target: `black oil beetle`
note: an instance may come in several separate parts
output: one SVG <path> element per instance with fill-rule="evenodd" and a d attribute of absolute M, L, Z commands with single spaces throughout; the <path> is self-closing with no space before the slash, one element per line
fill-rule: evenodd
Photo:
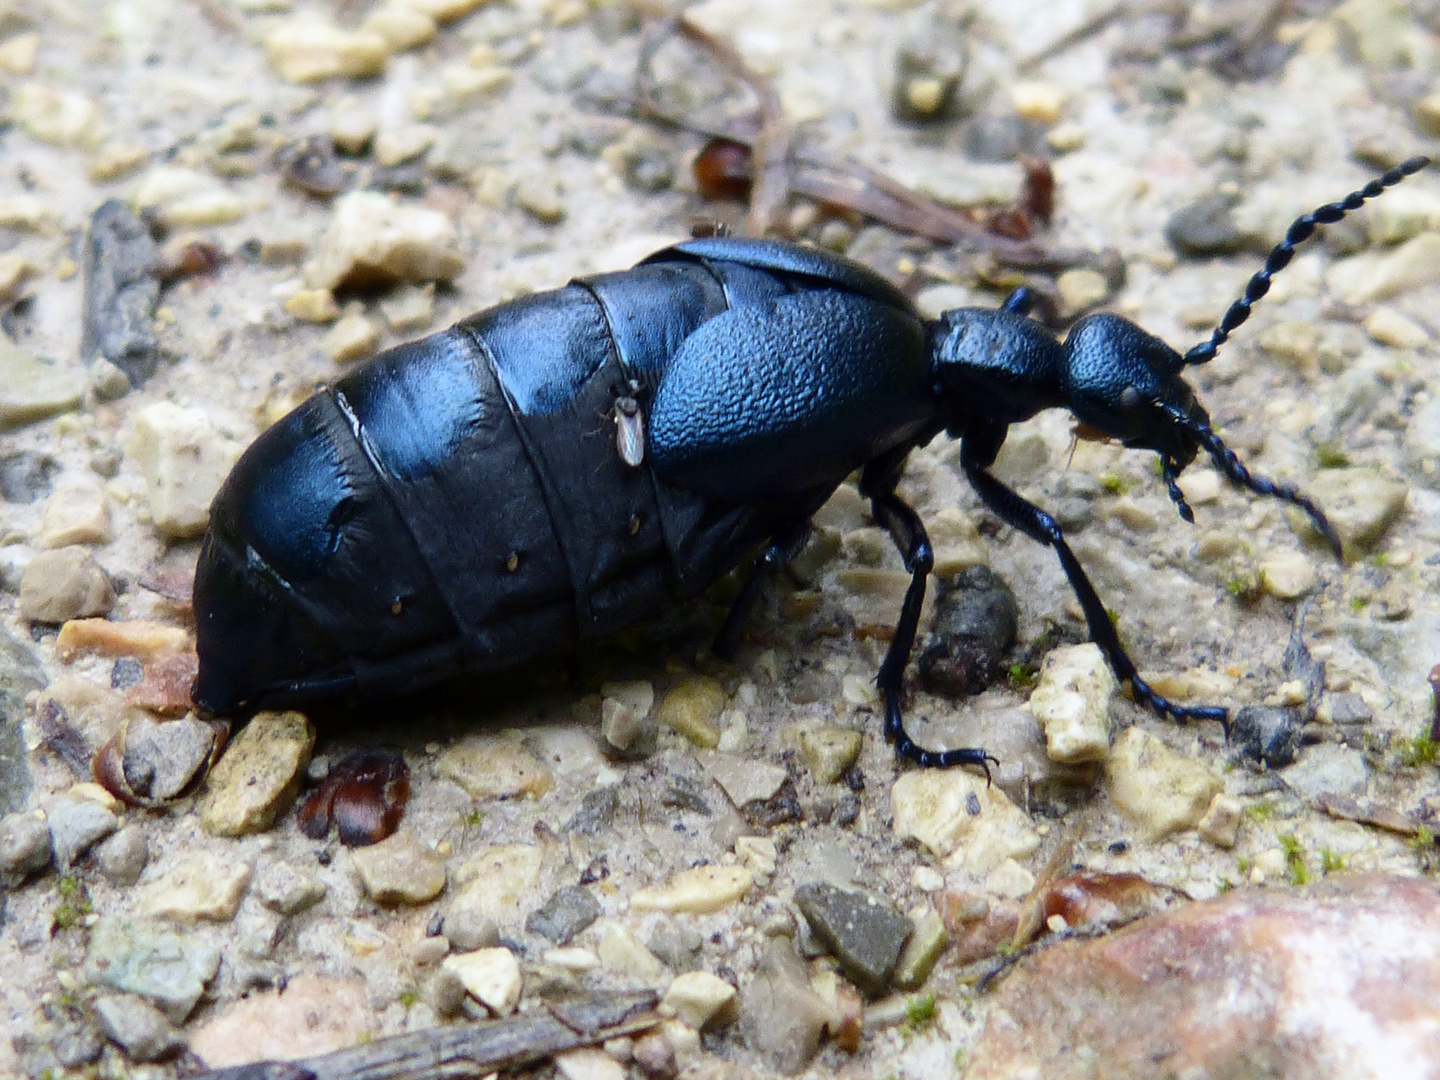
<path fill-rule="evenodd" d="M 943 432 L 961 441 L 960 465 L 983 503 L 1004 521 L 1055 550 L 1096 642 L 1139 702 L 1173 718 L 1227 718 L 1225 708 L 1174 705 L 1143 682 L 1056 521 L 989 472 L 1010 426 L 1054 406 L 1124 446 L 1157 452 L 1168 493 L 1187 522 L 1194 516 L 1175 480 L 1202 450 L 1232 483 L 1301 507 L 1339 553 L 1339 538 L 1319 508 L 1292 487 L 1252 474 L 1217 437 L 1182 370 L 1211 360 L 1306 238 L 1429 163 L 1419 157 L 1295 221 L 1209 339 L 1182 355 L 1126 318 L 1100 313 L 1077 321 L 1063 342 L 1028 315 L 1034 298 L 1021 288 L 998 309 L 957 309 L 929 322 L 883 277 L 833 254 L 787 243 L 718 237 L 677 244 L 622 272 L 598 275 L 480 312 L 448 330 L 388 351 L 305 402 L 256 440 L 216 496 L 193 587 L 200 667 L 194 698 L 204 711 L 232 715 L 351 692 L 399 694 L 457 673 L 500 669 L 555 647 L 584 641 L 631 623 L 675 598 L 695 595 L 759 549 L 754 569 L 721 630 L 716 652 L 733 652 L 764 580 L 803 545 L 812 516 L 846 477 L 860 468 L 860 491 L 901 552 L 912 579 L 877 682 L 885 701 L 885 732 L 899 754 L 927 767 L 987 763 L 983 749 L 922 750 L 903 731 L 900 695 L 933 559 L 923 522 L 895 491 L 909 452 Z"/>

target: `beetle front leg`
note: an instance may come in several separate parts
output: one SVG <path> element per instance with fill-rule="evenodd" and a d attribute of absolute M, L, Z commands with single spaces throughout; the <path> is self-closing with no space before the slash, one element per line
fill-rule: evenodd
<path fill-rule="evenodd" d="M 1134 663 L 1126 652 L 1100 598 L 1053 517 L 1018 494 L 988 472 L 999 445 L 983 438 L 974 443 L 969 434 L 962 441 L 961 460 L 966 476 L 982 502 L 1007 523 L 1054 549 L 1085 617 L 1092 641 L 1103 651 L 1119 681 L 1130 681 L 1134 699 L 1156 711 L 1180 721 L 1191 719 L 1216 719 L 1228 726 L 1228 711 L 1221 706 L 1179 706 L 1156 692 L 1141 679 Z"/>
<path fill-rule="evenodd" d="M 876 681 L 885 701 L 885 737 L 894 744 L 897 754 L 925 767 L 946 768 L 964 764 L 979 765 L 990 779 L 989 762 L 1000 763 L 981 748 L 960 748 L 942 751 L 927 750 L 917 745 L 905 731 L 901 706 L 903 675 L 911 655 L 922 609 L 929 575 L 933 567 L 933 552 L 922 521 L 916 511 L 903 501 L 893 490 L 904 460 L 903 456 L 893 461 L 880 460 L 867 467 L 861 475 L 860 494 L 871 499 L 872 515 L 890 534 L 901 554 L 906 568 L 912 575 L 897 625 Z"/>

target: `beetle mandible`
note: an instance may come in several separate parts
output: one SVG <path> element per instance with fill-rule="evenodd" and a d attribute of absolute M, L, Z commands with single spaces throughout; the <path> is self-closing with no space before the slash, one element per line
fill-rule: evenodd
<path fill-rule="evenodd" d="M 676 244 L 621 272 L 597 275 L 479 312 L 448 330 L 387 351 L 305 402 L 255 440 L 216 496 L 197 566 L 194 594 L 200 667 L 194 698 L 204 711 L 233 715 L 350 692 L 399 694 L 462 672 L 501 669 L 549 649 L 597 637 L 705 588 L 757 550 L 754 570 L 729 612 L 715 651 L 733 653 L 762 583 L 803 545 L 812 516 L 854 469 L 875 518 L 895 541 L 912 578 L 877 681 L 885 702 L 885 733 L 902 757 L 933 767 L 987 763 L 984 749 L 923 750 L 906 735 L 900 696 L 933 560 L 922 519 L 895 491 L 909 453 L 943 432 L 960 440 L 960 465 L 982 502 L 1003 521 L 1055 550 L 1095 642 L 1138 701 L 1171 718 L 1228 719 L 1224 707 L 1175 705 L 1144 683 L 1056 521 L 989 472 L 1010 426 L 1054 406 L 1127 447 L 1155 451 L 1169 496 L 1186 522 L 1194 516 L 1175 480 L 1203 450 L 1231 483 L 1301 507 L 1339 555 L 1340 539 L 1318 506 L 1291 486 L 1253 474 L 1217 436 L 1182 370 L 1211 360 L 1307 238 L 1429 163 L 1418 157 L 1296 220 L 1207 340 L 1182 354 L 1120 315 L 1083 317 L 1062 341 L 1028 315 L 1034 298 L 1022 287 L 997 309 L 959 308 L 927 322 L 900 291 L 874 272 L 836 255 L 784 242 L 717 237 Z"/>

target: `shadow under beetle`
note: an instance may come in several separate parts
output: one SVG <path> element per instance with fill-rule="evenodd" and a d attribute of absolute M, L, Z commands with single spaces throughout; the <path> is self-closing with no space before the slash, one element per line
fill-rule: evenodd
<path fill-rule="evenodd" d="M 982 502 L 1005 522 L 1055 550 L 1096 643 L 1139 702 L 1174 718 L 1228 719 L 1225 708 L 1174 705 L 1140 679 L 1092 585 L 1052 517 L 989 472 L 1010 426 L 1053 406 L 1128 447 L 1157 452 L 1168 493 L 1186 522 L 1194 516 L 1175 480 L 1203 449 L 1232 484 L 1300 506 L 1339 554 L 1340 538 L 1317 506 L 1290 486 L 1252 474 L 1214 432 L 1182 370 L 1211 360 L 1306 238 L 1429 163 L 1418 157 L 1295 221 L 1209 339 L 1182 355 L 1129 320 L 1101 313 L 1077 321 L 1063 342 L 1028 316 L 1034 298 L 1022 287 L 998 309 L 958 308 L 926 322 L 906 297 L 879 275 L 834 254 L 786 243 L 736 238 L 697 239 L 660 251 L 630 270 L 594 276 L 480 312 L 448 330 L 390 350 L 311 398 L 256 439 L 216 496 L 193 587 L 200 667 L 194 698 L 202 710 L 232 715 L 350 692 L 400 694 L 463 671 L 489 671 L 620 628 L 677 598 L 697 594 L 758 549 L 754 572 L 730 610 L 715 651 L 732 653 L 764 579 L 799 550 L 813 515 L 853 470 L 861 469 L 860 491 L 900 550 L 912 580 L 876 683 L 885 698 L 885 732 L 899 754 L 924 766 L 987 765 L 983 749 L 922 750 L 903 730 L 900 696 L 933 557 L 921 518 L 894 491 L 910 452 L 943 432 L 961 441 L 960 464 Z"/>

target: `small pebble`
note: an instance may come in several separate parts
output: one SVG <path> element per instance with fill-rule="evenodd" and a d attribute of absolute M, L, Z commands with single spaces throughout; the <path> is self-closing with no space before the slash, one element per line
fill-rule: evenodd
<path fill-rule="evenodd" d="M 465 984 L 453 970 L 444 967 L 443 962 L 441 967 L 426 980 L 424 988 L 424 998 L 440 1017 L 447 1018 L 456 1016 L 461 1012 L 467 996 Z"/>
<path fill-rule="evenodd" d="M 266 34 L 263 43 L 271 64 L 283 79 L 296 83 L 310 83 L 338 77 L 363 78 L 381 74 L 385 69 L 389 46 L 386 38 L 372 31 L 344 29 L 312 18 L 296 17 L 276 25 Z"/>
<path fill-rule="evenodd" d="M 439 134 L 433 126 L 426 124 L 414 124 L 395 128 L 382 128 L 375 138 L 373 150 L 376 159 L 382 166 L 389 167 L 400 165 L 418 158 L 429 150 Z"/>
<path fill-rule="evenodd" d="M 168 1056 L 185 1044 L 183 1038 L 163 1013 L 144 998 L 133 994 L 103 994 L 94 999 L 93 1008 L 102 1032 L 112 1041 L 121 1047 L 132 1060 L 142 1062 L 156 1061 Z"/>
<path fill-rule="evenodd" d="M 923 985 L 951 940 L 942 918 L 932 907 L 926 905 L 917 917 L 913 912 L 911 916 L 912 929 L 896 962 L 891 981 L 894 986 L 903 990 L 917 990 Z"/>
<path fill-rule="evenodd" d="M 1371 338 L 1380 344 L 1402 349 L 1421 349 L 1431 341 L 1431 334 L 1425 327 L 1392 307 L 1379 307 L 1365 319 L 1364 328 Z"/>
<path fill-rule="evenodd" d="M 702 763 L 707 773 L 726 793 L 737 808 L 753 802 L 763 802 L 775 796 L 787 779 L 787 771 L 782 765 L 723 753 L 702 754 Z"/>
<path fill-rule="evenodd" d="M 1177 253 L 1185 257 L 1202 257 L 1221 254 L 1233 254 L 1243 249 L 1249 241 L 1237 224 L 1234 215 L 1236 200 L 1233 195 L 1214 193 L 1200 198 L 1172 214 L 1164 229 L 1165 239 Z"/>
<path fill-rule="evenodd" d="M 483 1004 L 496 1016 L 506 1016 L 513 1012 L 520 999 L 523 981 L 519 965 L 514 955 L 508 948 L 496 947 L 448 956 L 442 963 L 442 969 L 451 971 L 459 978 L 468 993 Z"/>
<path fill-rule="evenodd" d="M 337 364 L 347 364 L 368 358 L 378 349 L 380 338 L 379 327 L 360 310 L 347 312 L 339 318 L 321 341 L 321 350 Z"/>
<path fill-rule="evenodd" d="M 434 283 L 428 282 L 421 285 L 400 286 L 380 302 L 381 312 L 392 331 L 398 334 L 409 334 L 427 329 L 434 319 Z"/>
<path fill-rule="evenodd" d="M 642 1035 L 635 1040 L 632 1052 L 632 1059 L 641 1072 L 650 1080 L 671 1080 L 678 1074 L 678 1067 L 673 1046 L 661 1031 L 656 1030 Z"/>
<path fill-rule="evenodd" d="M 910 921 L 886 898 L 871 893 L 840 889 L 826 883 L 810 882 L 795 888 L 795 901 L 813 931 L 840 963 L 841 968 L 862 992 L 874 998 L 885 991 L 904 943 L 912 929 Z"/>
<path fill-rule="evenodd" d="M 220 854 L 195 853 L 185 857 L 167 873 L 144 888 L 140 902 L 142 910 L 149 916 L 189 923 L 200 920 L 227 922 L 233 919 L 250 882 L 251 868 L 247 863 L 231 861 Z"/>
<path fill-rule="evenodd" d="M 1054 125 L 1059 119 L 1067 99 L 1066 91 L 1056 84 L 1036 81 L 1019 81 L 1010 86 L 1011 104 L 1016 114 L 1023 119 L 1046 126 Z"/>
<path fill-rule="evenodd" d="M 1440 281 L 1440 232 L 1426 231 L 1391 250 L 1379 253 L 1365 253 L 1335 262 L 1328 270 L 1326 280 L 1331 293 L 1348 304 L 1365 305 L 1407 294 Z"/>
<path fill-rule="evenodd" d="M 1099 647 L 1092 643 L 1053 649 L 1043 661 L 1038 683 L 1031 695 L 1029 710 L 1045 731 L 1048 757 L 1053 761 L 1068 764 L 1105 760 L 1109 756 L 1112 725 L 1109 709 L 1119 686 Z"/>
<path fill-rule="evenodd" d="M 173 1023 L 181 1023 L 187 1018 L 218 969 L 220 960 L 219 950 L 190 935 L 169 930 L 147 921 L 121 917 L 102 917 L 91 930 L 85 963 L 85 973 L 90 982 L 138 994 L 154 1002 Z"/>
<path fill-rule="evenodd" d="M 676 873 L 661 885 L 639 890 L 631 897 L 630 904 L 633 909 L 675 913 L 706 914 L 720 911 L 743 898 L 753 886 L 753 876 L 747 868 L 734 866 L 702 866 Z"/>
<path fill-rule="evenodd" d="M 1223 788 L 1222 782 L 1200 761 L 1176 754 L 1155 736 L 1138 727 L 1131 727 L 1114 744 L 1107 766 L 1111 798 L 1121 810 L 1141 827 L 1147 839 L 1154 841 L 1196 826 L 1207 810 L 1212 800 Z"/>
<path fill-rule="evenodd" d="M 266 831 L 293 802 L 299 790 L 316 736 L 314 728 L 304 713 L 292 712 L 260 712 L 240 730 L 211 771 L 200 807 L 200 821 L 205 830 L 215 836 L 239 836 Z"/>
<path fill-rule="evenodd" d="M 103 488 L 97 483 L 82 481 L 58 489 L 47 499 L 39 540 L 40 546 L 51 549 L 77 545 L 108 543 L 112 536 L 108 502 Z"/>
<path fill-rule="evenodd" d="M 455 895 L 446 909 L 444 931 L 458 950 L 467 951 L 494 944 L 498 939 L 499 928 L 511 933 L 522 928 L 524 912 L 533 901 L 544 858 L 544 851 L 536 845 L 513 844 L 479 849 L 476 855 L 459 867 L 454 876 Z"/>
<path fill-rule="evenodd" d="M 543 224 L 550 225 L 556 224 L 565 218 L 566 207 L 559 188 L 556 184 L 539 179 L 532 179 L 517 186 L 514 193 L 515 204 Z"/>
<path fill-rule="evenodd" d="M 290 297 L 285 303 L 284 307 L 287 312 L 302 322 L 319 323 L 331 322 L 340 317 L 340 309 L 332 291 L 328 289 L 305 289 Z"/>
<path fill-rule="evenodd" d="M 550 770 L 530 752 L 519 738 L 508 734 L 467 736 L 443 750 L 436 761 L 438 775 L 457 784 L 476 800 L 509 798 L 528 795 L 540 798 L 555 785 Z"/>
<path fill-rule="evenodd" d="M 69 662 L 79 655 L 92 654 L 133 657 L 145 662 L 159 661 L 193 648 L 193 642 L 185 630 L 173 625 L 147 620 L 112 621 L 98 618 L 75 618 L 64 623 L 56 640 L 56 652 L 64 662 Z"/>
<path fill-rule="evenodd" d="M 29 621 L 50 624 L 66 623 L 71 620 L 109 614 L 116 601 L 116 594 L 108 576 L 85 547 L 72 546 L 38 553 L 28 562 L 20 582 L 20 615 Z"/>
<path fill-rule="evenodd" d="M 325 896 L 327 890 L 325 884 L 309 873 L 284 860 L 275 860 L 265 865 L 260 872 L 255 884 L 255 893 L 262 904 L 284 915 L 292 915 L 314 905 Z"/>
<path fill-rule="evenodd" d="M 430 43 L 435 37 L 438 30 L 435 20 L 429 15 L 405 3 L 390 2 L 382 5 L 367 15 L 361 24 L 362 31 L 375 34 L 384 40 L 386 48 L 393 53 L 403 52 Z"/>
<path fill-rule="evenodd" d="M 738 1013 L 738 993 L 735 987 L 714 975 L 706 972 L 696 971 L 683 974 L 674 979 L 662 999 L 662 1007 L 672 1011 L 676 1017 L 697 1030 L 704 1030 L 711 1025 L 719 1026 L 732 1021 Z"/>
<path fill-rule="evenodd" d="M 0 44 L 0 71 L 20 75 L 29 75 L 33 72 L 40 42 L 40 35 L 32 31 L 16 34 Z"/>
<path fill-rule="evenodd" d="M 1229 849 L 1234 847 L 1238 837 L 1238 831 L 1243 814 L 1244 806 L 1240 800 L 1223 792 L 1215 795 L 1205 813 L 1197 824 L 1197 830 L 1201 836 L 1218 847 Z"/>
<path fill-rule="evenodd" d="M 916 770 L 903 774 L 891 789 L 891 807 L 895 834 L 915 838 L 943 861 L 963 867 L 973 876 L 982 877 L 1009 858 L 1023 858 L 1038 849 L 1041 841 L 1027 817 L 999 788 L 988 784 L 985 778 L 957 770 L 943 771 Z"/>
<path fill-rule="evenodd" d="M 1370 777 L 1370 770 L 1361 751 L 1340 744 L 1322 743 L 1305 748 L 1297 761 L 1280 773 L 1289 788 L 1302 798 L 1311 799 L 1328 792 L 1345 795 L 1362 795 L 1366 793 Z"/>
<path fill-rule="evenodd" d="M 559 1076 L 567 1080 L 626 1080 L 628 1074 L 624 1066 L 600 1048 L 586 1047 L 555 1055 L 555 1065 Z"/>
<path fill-rule="evenodd" d="M 8 887 L 16 887 L 28 877 L 45 869 L 50 865 L 52 856 L 51 833 L 46 821 L 30 813 L 12 813 L 0 818 L 0 881 Z"/>
<path fill-rule="evenodd" d="M 918 666 L 927 690 L 954 696 L 971 696 L 987 689 L 1000 671 L 1003 657 L 1014 644 L 1018 627 L 1018 606 L 1013 592 L 1005 581 L 986 566 L 972 566 L 951 577 L 939 576 L 934 628 L 919 657 Z"/>
<path fill-rule="evenodd" d="M 1239 755 L 1272 768 L 1284 767 L 1292 762 L 1301 742 L 1305 720 L 1304 712 L 1297 708 L 1274 707 L 1266 705 L 1249 705 L 1240 709 L 1233 718 L 1229 741 Z"/>
<path fill-rule="evenodd" d="M 598 931 L 597 954 L 606 968 L 653 986 L 661 984 L 667 976 L 663 962 L 643 944 L 628 928 L 617 922 L 607 919 L 596 924 Z"/>
<path fill-rule="evenodd" d="M 857 761 L 863 745 L 863 733 L 852 729 L 827 724 L 803 730 L 800 737 L 801 749 L 811 773 L 818 783 L 826 784 L 835 783 Z"/>
<path fill-rule="evenodd" d="M 156 528 L 170 538 L 187 538 L 201 535 L 209 521 L 209 504 L 238 457 L 241 447 L 220 432 L 203 409 L 182 407 L 163 401 L 149 405 L 137 415 L 126 452 L 145 480 L 151 518 Z"/>
<path fill-rule="evenodd" d="M 600 916 L 601 909 L 591 892 L 578 886 L 567 886 L 558 890 L 538 909 L 531 914 L 526 922 L 526 929 L 539 934 L 557 945 L 564 945 L 589 926 Z"/>
<path fill-rule="evenodd" d="M 358 191 L 343 195 L 335 201 L 332 217 L 314 257 L 304 268 L 305 281 L 311 288 L 359 289 L 383 287 L 404 281 L 450 281 L 464 269 L 464 261 L 458 250 L 458 236 L 451 220 L 439 211 L 400 202 L 378 192 Z"/>
<path fill-rule="evenodd" d="M 1318 581 L 1318 574 L 1314 562 L 1302 552 L 1292 552 L 1277 555 L 1262 561 L 1258 567 L 1263 587 L 1267 593 L 1281 600 L 1294 600 L 1309 594 L 1315 587 Z"/>
<path fill-rule="evenodd" d="M 5 334 L 0 333 L 0 431 L 74 409 L 79 406 L 83 395 L 83 378 L 64 365 L 43 363 L 11 342 Z"/>
<path fill-rule="evenodd" d="M 119 820 L 112 811 L 114 800 L 106 796 L 110 805 L 91 797 L 88 789 L 99 790 L 95 785 L 79 785 L 71 792 L 51 797 L 42 804 L 49 830 L 56 866 L 61 872 L 65 872 L 96 843 L 115 832 L 119 827 Z M 76 793 L 82 789 L 87 789 L 84 793 Z"/>
<path fill-rule="evenodd" d="M 92 137 L 99 120 L 99 111 L 95 103 L 81 94 L 54 89 L 34 82 L 24 82 L 13 89 L 7 116 L 35 138 L 56 146 L 66 147 L 82 145 Z"/>
<path fill-rule="evenodd" d="M 686 679 L 669 691 L 661 701 L 656 717 L 659 724 L 674 729 L 698 746 L 709 749 L 715 748 L 719 744 L 720 732 L 714 722 L 730 701 L 718 681 L 708 677 L 698 676 Z"/>
<path fill-rule="evenodd" d="M 1104 301 L 1111 291 L 1110 285 L 1105 276 L 1096 270 L 1085 268 L 1072 268 L 1061 273 L 1056 280 L 1064 317 L 1073 317 Z"/>
<path fill-rule="evenodd" d="M 383 906 L 418 905 L 433 899 L 446 887 L 446 870 L 444 858 L 408 831 L 403 830 L 372 846 L 353 849 L 351 858 L 366 894 Z"/>
<path fill-rule="evenodd" d="M 138 210 L 151 210 L 163 223 L 172 228 L 213 226 L 237 221 L 245 214 L 247 207 L 243 200 L 221 185 L 212 174 L 195 169 L 169 165 L 157 165 L 138 178 L 129 202 Z"/>
<path fill-rule="evenodd" d="M 1335 469 L 1322 469 L 1304 485 L 1306 493 L 1325 509 L 1326 516 L 1339 534 L 1347 562 L 1363 557 L 1382 539 L 1388 529 L 1404 513 L 1408 492 L 1406 485 L 1386 478 L 1372 469 L 1360 466 Z M 1307 516 L 1288 516 L 1292 526 L 1303 535 L 1315 536 L 1315 532 Z"/>

